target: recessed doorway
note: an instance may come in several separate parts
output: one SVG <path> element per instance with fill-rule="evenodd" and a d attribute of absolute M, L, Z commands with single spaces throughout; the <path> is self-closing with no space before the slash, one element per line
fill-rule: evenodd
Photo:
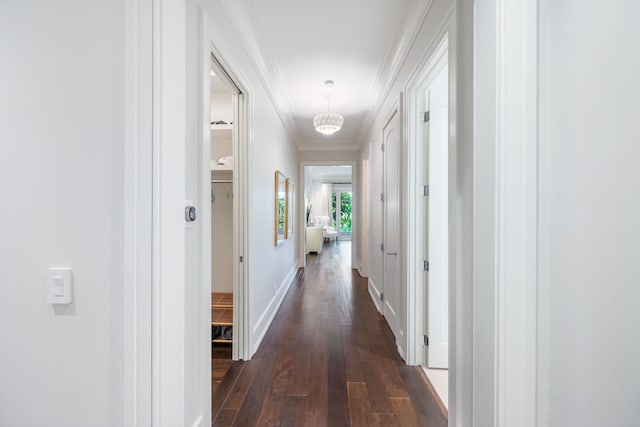
<path fill-rule="evenodd" d="M 407 134 L 407 147 L 410 164 L 408 180 L 418 191 L 407 193 L 407 204 L 409 208 L 408 235 L 408 258 L 407 327 L 409 331 L 407 343 L 407 363 L 421 366 L 440 399 L 441 407 L 445 413 L 449 405 L 450 315 L 450 295 L 452 262 L 450 241 L 454 222 L 450 220 L 450 207 L 455 205 L 455 199 L 451 191 L 451 177 L 455 175 L 455 153 L 451 148 L 449 131 L 453 112 L 449 108 L 450 80 L 448 37 L 445 33 L 441 42 L 412 82 L 406 88 L 406 105 L 408 121 Z"/>

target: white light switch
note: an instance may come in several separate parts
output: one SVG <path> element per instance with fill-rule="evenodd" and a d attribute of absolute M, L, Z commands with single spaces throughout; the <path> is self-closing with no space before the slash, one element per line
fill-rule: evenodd
<path fill-rule="evenodd" d="M 53 304 L 69 304 L 72 300 L 71 296 L 72 292 L 72 279 L 71 268 L 67 267 L 57 267 L 53 268 L 50 268 L 48 272 L 47 286 L 48 292 L 48 303 Z"/>

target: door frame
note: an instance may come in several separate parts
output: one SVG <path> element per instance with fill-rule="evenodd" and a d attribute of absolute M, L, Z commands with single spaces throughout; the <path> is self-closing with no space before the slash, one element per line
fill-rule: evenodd
<path fill-rule="evenodd" d="M 235 124 L 233 138 L 234 173 L 233 180 L 234 208 L 233 217 L 233 238 L 234 242 L 233 255 L 235 268 L 233 274 L 233 311 L 234 337 L 232 349 L 232 358 L 247 360 L 251 358 L 249 320 L 250 271 L 248 262 L 251 258 L 250 233 L 250 171 L 248 159 L 251 150 L 252 96 L 253 91 L 245 77 L 239 72 L 240 68 L 233 60 L 233 56 L 225 47 L 225 43 L 211 22 L 203 8 L 199 7 L 200 39 L 199 69 L 201 77 L 199 91 L 201 98 L 198 114 L 202 131 L 202 141 L 199 145 L 200 173 L 200 205 L 203 209 L 202 232 L 199 251 L 201 286 L 198 305 L 202 311 L 199 328 L 202 346 L 200 350 L 202 361 L 198 378 L 202 381 L 200 385 L 203 406 L 206 410 L 206 426 L 211 423 L 211 326 L 210 308 L 211 300 L 211 198 L 210 107 L 210 75 L 212 56 L 239 92 L 234 94 L 234 116 L 238 120 Z"/>
<path fill-rule="evenodd" d="M 305 201 L 305 177 L 304 170 L 306 166 L 352 166 L 352 208 L 358 202 L 359 196 L 355 190 L 359 188 L 357 172 L 358 174 L 357 162 L 353 161 L 299 161 L 299 175 L 301 184 L 298 189 L 297 199 Z M 352 225 L 351 248 L 351 268 L 356 270 L 357 249 L 356 240 L 359 236 L 357 228 L 358 224 L 358 215 L 354 215 L 352 210 Z M 300 234 L 299 249 L 299 267 L 306 268 L 306 232 L 303 230 Z M 300 224 L 304 229 L 306 215 L 304 203 L 298 203 L 298 217 L 302 219 Z"/>
<path fill-rule="evenodd" d="M 234 171 L 233 181 L 234 207 L 234 259 L 238 262 L 234 271 L 233 287 L 234 293 L 234 334 L 233 359 L 243 359 L 247 361 L 250 357 L 248 308 L 250 281 L 248 263 L 250 256 L 250 234 L 249 221 L 251 213 L 250 204 L 250 169 L 247 164 L 250 151 L 252 90 L 247 81 L 239 71 L 240 67 L 232 60 L 232 55 L 226 50 L 223 38 L 218 34 L 203 8 L 199 8 L 200 20 L 200 35 L 201 47 L 199 61 L 201 77 L 199 92 L 202 98 L 198 110 L 202 128 L 202 142 L 199 146 L 200 172 L 200 204 L 204 213 L 202 222 L 204 235 L 200 245 L 201 304 L 206 309 L 204 313 L 207 333 L 210 338 L 211 248 L 211 214 L 210 199 L 211 195 L 210 152 L 210 66 L 212 55 L 241 93 L 234 96 L 234 108 L 237 112 L 239 121 L 234 129 L 233 139 Z M 239 257 L 244 258 L 241 263 Z"/>

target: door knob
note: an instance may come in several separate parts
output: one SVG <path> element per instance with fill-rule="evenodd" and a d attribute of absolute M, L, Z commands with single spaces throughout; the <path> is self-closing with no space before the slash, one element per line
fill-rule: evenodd
<path fill-rule="evenodd" d="M 197 212 L 195 207 L 193 206 L 186 206 L 185 209 L 185 221 L 188 222 L 192 222 L 196 220 L 197 216 Z"/>
<path fill-rule="evenodd" d="M 387 255 L 391 255 L 396 256 L 398 255 L 398 252 L 396 251 L 394 252 L 387 252 Z"/>

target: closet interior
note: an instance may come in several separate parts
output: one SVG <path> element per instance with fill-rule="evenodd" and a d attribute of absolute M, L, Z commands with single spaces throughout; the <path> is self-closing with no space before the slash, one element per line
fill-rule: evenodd
<path fill-rule="evenodd" d="M 211 309 L 212 351 L 212 382 L 214 389 L 224 376 L 232 362 L 233 330 L 233 294 L 234 272 L 233 268 L 234 238 L 234 205 L 233 201 L 234 177 L 234 149 L 234 92 L 219 75 L 216 69 L 212 66 L 211 77 L 210 110 L 211 114 L 210 136 L 211 150 L 211 268 Z"/>

